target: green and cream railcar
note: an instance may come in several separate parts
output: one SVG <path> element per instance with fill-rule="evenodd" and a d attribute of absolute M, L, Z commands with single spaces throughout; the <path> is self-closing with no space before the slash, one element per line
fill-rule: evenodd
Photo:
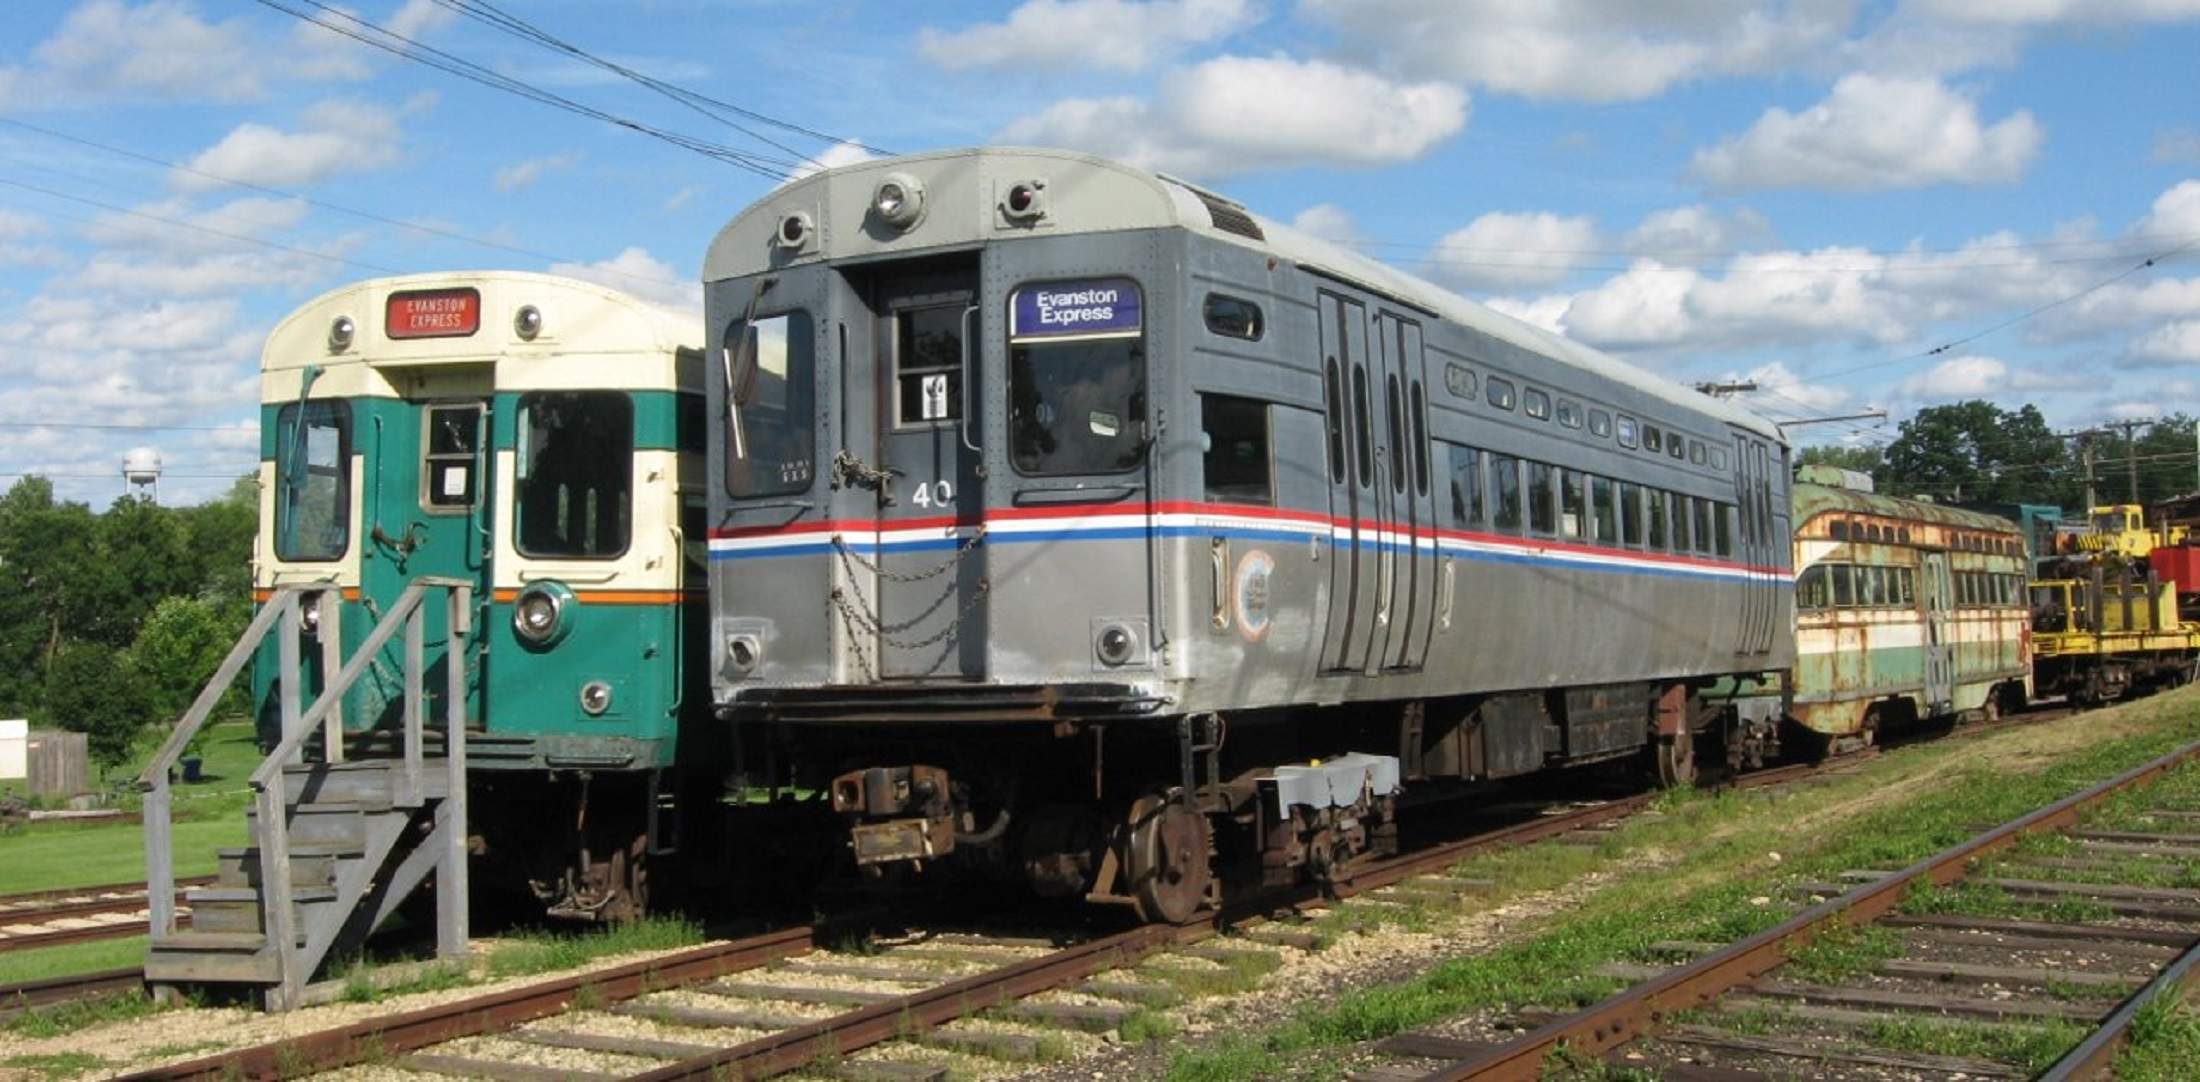
<path fill-rule="evenodd" d="M 2024 590 L 2026 550 L 2016 525 L 1998 517 L 1806 480 L 1792 486 L 1796 583 L 1796 663 L 1788 681 L 1788 714 L 1811 739 L 1838 746 L 1869 742 L 1878 729 L 1958 715 L 1991 716 L 2024 702 L 2029 693 L 2029 627 Z"/>
<path fill-rule="evenodd" d="M 589 283 L 531 272 L 423 274 L 361 282 L 321 295 L 284 320 L 269 337 L 262 370 L 261 531 L 255 556 L 255 585 L 264 596 L 283 586 L 319 583 L 339 592 L 342 657 L 417 578 L 463 580 L 473 587 L 475 625 L 462 658 L 447 658 L 439 605 L 425 634 L 430 700 L 440 699 L 449 663 L 464 665 L 474 816 L 495 860 L 507 860 L 553 910 L 617 914 L 639 900 L 630 880 L 680 766 L 712 762 L 707 725 L 682 726 L 683 716 L 709 703 L 687 658 L 702 609 L 701 321 Z M 371 754 L 402 711 L 402 639 L 391 644 L 342 705 L 353 754 Z M 264 719 L 276 714 L 277 690 L 267 675 L 254 685 Z"/>

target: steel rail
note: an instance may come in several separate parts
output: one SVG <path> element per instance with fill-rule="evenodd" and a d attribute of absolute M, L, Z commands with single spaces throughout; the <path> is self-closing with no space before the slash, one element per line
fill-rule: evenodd
<path fill-rule="evenodd" d="M 2152 1004 L 2174 1005 L 2180 996 L 2200 981 L 2200 943 L 2196 943 L 2162 969 L 2147 983 L 2121 1003 L 2087 1038 L 2074 1047 L 2039 1076 L 2040 1082 L 2071 1082 L 2112 1077 L 2112 1069 L 2117 1056 L 2129 1045 L 2134 1021 Z"/>
<path fill-rule="evenodd" d="M 142 901 L 147 891 L 147 883 L 141 882 L 119 883 L 71 888 L 55 888 L 12 894 L 0 895 L 0 923 L 8 923 L 10 918 L 22 913 L 38 912 L 34 909 L 13 908 L 26 906 L 43 907 L 49 903 L 66 902 L 77 899 L 90 899 L 120 902 L 126 899 L 102 899 L 97 896 L 114 895 L 130 895 Z M 178 880 L 178 888 L 213 885 L 218 879 L 214 875 Z"/>
<path fill-rule="evenodd" d="M 117 884 L 83 889 L 43 891 L 0 897 L 0 904 L 12 902 L 24 908 L 0 909 L 0 927 L 41 925 L 56 921 L 148 910 L 150 903 L 143 884 Z M 42 929 L 0 934 L 0 953 L 147 934 L 148 924 L 136 921 L 122 921 L 75 927 Z M 185 888 L 214 884 L 214 876 L 178 882 L 179 901 Z M 101 893 L 123 894 L 119 897 L 89 897 Z M 188 916 L 179 916 L 179 924 L 188 923 Z M 56 904 L 42 904 L 51 899 Z"/>
<path fill-rule="evenodd" d="M 1507 1043 L 1428 1073 L 1420 1082 L 1496 1081 L 1529 1082 L 1540 1079 L 1547 1056 L 1564 1044 L 1578 1054 L 1598 1056 L 1643 1034 L 1663 1015 L 1698 1006 L 1787 962 L 1794 951 L 1825 931 L 1868 923 L 1894 910 L 1914 884 L 1944 885 L 1963 878 L 1970 862 L 2008 847 L 2026 835 L 2062 829 L 2075 823 L 2082 811 L 2116 794 L 2150 782 L 2200 755 L 2200 743 L 2194 743 L 1923 859 L 1902 870 L 1810 908 L 1779 925 L 1630 988 L 1584 1010 L 1562 1017 Z"/>
<path fill-rule="evenodd" d="M 295 1077 L 301 1070 L 331 1070 L 381 1056 L 413 1051 L 460 1038 L 500 1031 L 566 1012 L 583 995 L 600 1002 L 626 1001 L 671 986 L 701 982 L 808 952 L 816 943 L 817 929 L 803 926 L 691 949 L 669 956 L 539 982 L 500 992 L 354 1023 L 342 1027 L 120 1075 L 127 1080 L 257 1080 Z"/>
<path fill-rule="evenodd" d="M 141 990 L 144 982 L 141 968 L 125 968 L 6 984 L 0 984 L 0 1019 L 27 1011 L 69 1002 L 118 995 Z"/>

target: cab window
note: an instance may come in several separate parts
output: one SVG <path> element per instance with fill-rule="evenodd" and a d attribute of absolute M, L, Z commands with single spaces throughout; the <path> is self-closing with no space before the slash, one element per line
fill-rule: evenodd
<path fill-rule="evenodd" d="M 1240 397 L 1215 394 L 1201 394 L 1204 480 L 1207 501 L 1268 506 L 1274 503 L 1269 445 L 1270 441 L 1269 409 L 1265 403 Z"/>
<path fill-rule="evenodd" d="M 348 403 L 337 401 L 310 401 L 283 406 L 277 418 L 276 482 L 277 486 L 275 554 L 285 561 L 327 561 L 341 558 L 348 549 L 350 498 L 351 413 Z"/>
<path fill-rule="evenodd" d="M 632 510 L 633 406 L 630 397 L 621 392 L 591 391 L 587 392 L 540 392 L 523 395 L 518 404 L 515 470 L 516 545 L 521 554 L 532 557 L 602 559 L 623 555 L 629 543 Z"/>
<path fill-rule="evenodd" d="M 1010 296 L 1011 328 L 1008 387 L 1010 458 L 1016 470 L 1025 475 L 1108 474 L 1131 470 L 1144 460 L 1146 448 L 1145 362 L 1141 292 L 1126 278 L 1060 286 L 1026 285 Z M 1042 314 L 1032 316 L 1032 325 L 1017 327 L 1022 313 L 1059 312 L 1070 306 L 1091 323 L 1087 327 L 1059 330 Z"/>
<path fill-rule="evenodd" d="M 422 504 L 431 511 L 451 511 L 473 506 L 476 487 L 475 469 L 482 409 L 477 403 L 431 405 L 423 413 L 425 431 L 423 439 Z"/>
<path fill-rule="evenodd" d="M 756 320 L 748 326 L 737 320 L 728 327 L 722 355 L 733 405 L 728 416 L 726 479 L 730 495 L 743 498 L 797 493 L 809 490 L 814 472 L 815 416 L 814 332 L 809 314 L 798 311 Z"/>

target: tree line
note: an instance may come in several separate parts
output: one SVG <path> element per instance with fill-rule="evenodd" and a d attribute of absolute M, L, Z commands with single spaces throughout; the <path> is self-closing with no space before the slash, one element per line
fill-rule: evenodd
<path fill-rule="evenodd" d="M 0 717 L 27 717 L 37 724 L 86 732 L 92 756 L 103 766 L 118 765 L 185 711 L 251 617 L 251 558 L 258 517 L 256 483 L 245 476 L 221 497 L 193 507 L 164 507 L 142 497 L 122 496 L 100 513 L 84 503 L 56 500 L 51 481 L 33 475 L 16 481 L 0 498 Z"/>
<path fill-rule="evenodd" d="M 2131 478 L 2136 475 L 2138 502 L 2149 507 L 2168 498 L 2200 491 L 2200 476 L 2196 476 L 2195 418 L 2179 411 L 2128 431 L 2119 425 L 2077 433 L 2058 433 L 2032 404 L 2010 410 L 1981 399 L 1923 409 L 1901 423 L 1895 438 L 1882 446 L 1812 446 L 1799 452 L 1798 462 L 1834 465 L 1871 474 L 1878 492 L 1967 505 L 2029 503 L 2081 510 L 2086 500 L 2087 460 L 2091 458 L 2095 500 L 2102 505 L 2131 502 Z"/>

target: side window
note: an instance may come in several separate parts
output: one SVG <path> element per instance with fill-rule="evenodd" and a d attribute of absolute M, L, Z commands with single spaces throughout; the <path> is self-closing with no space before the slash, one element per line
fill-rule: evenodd
<path fill-rule="evenodd" d="M 1579 538 L 1584 536 L 1588 528 L 1584 496 L 1585 476 L 1577 471 L 1560 469 L 1556 471 L 1560 486 L 1560 502 L 1559 533 L 1567 538 Z"/>
<path fill-rule="evenodd" d="M 1511 382 L 1497 377 L 1488 377 L 1485 381 L 1485 396 L 1490 405 L 1496 408 L 1509 411 L 1513 409 L 1515 404 L 1515 388 Z"/>
<path fill-rule="evenodd" d="M 1799 610 L 1814 610 L 1826 608 L 1830 603 L 1827 570 L 1826 565 L 1812 565 L 1804 570 L 1798 578 L 1796 586 L 1796 604 Z"/>
<path fill-rule="evenodd" d="M 757 319 L 746 327 L 738 320 L 728 325 L 722 354 L 734 415 L 726 441 L 726 481 L 730 495 L 741 498 L 791 494 L 808 490 L 813 478 L 815 434 L 815 339 L 811 317 L 804 311 Z"/>
<path fill-rule="evenodd" d="M 1480 526 L 1484 519 L 1484 510 L 1480 452 L 1474 448 L 1448 444 L 1452 518 L 1455 526 Z"/>
<path fill-rule="evenodd" d="M 1258 305 L 1250 301 L 1223 294 L 1209 293 L 1203 302 L 1203 319 L 1208 330 L 1216 335 L 1253 341 L 1259 340 L 1264 334 L 1264 320 L 1262 311 Z"/>
<path fill-rule="evenodd" d="M 1445 388 L 1450 394 L 1463 399 L 1471 400 L 1476 396 L 1477 382 L 1474 372 L 1459 364 L 1447 364 L 1445 372 Z"/>
<path fill-rule="evenodd" d="M 1612 416 L 1606 411 L 1595 409 L 1589 409 L 1587 417 L 1588 429 L 1592 435 L 1599 437 L 1607 437 L 1612 434 L 1613 426 Z"/>
<path fill-rule="evenodd" d="M 1596 541 L 1608 544 L 1618 541 L 1617 509 L 1615 505 L 1616 485 L 1612 480 L 1601 476 L 1592 476 L 1589 481 L 1591 512 L 1594 524 L 1593 533 Z"/>
<path fill-rule="evenodd" d="M 1394 373 L 1386 377 L 1385 401 L 1388 441 L 1388 470 L 1394 491 L 1402 493 L 1406 488 L 1406 470 L 1405 426 L 1399 379 Z"/>
<path fill-rule="evenodd" d="M 1869 604 L 1876 606 L 1884 606 L 1891 603 L 1891 595 L 1887 580 L 1887 568 L 1875 566 L 1869 569 L 1869 587 L 1870 595 Z"/>
<path fill-rule="evenodd" d="M 1355 460 L 1358 485 L 1363 488 L 1369 487 L 1372 481 L 1373 454 L 1372 441 L 1372 417 L 1365 364 L 1356 363 L 1352 366 L 1353 396 L 1353 413 L 1355 424 Z"/>
<path fill-rule="evenodd" d="M 1622 415 L 1616 419 L 1616 430 L 1618 443 L 1624 448 L 1633 449 L 1638 446 L 1640 432 L 1638 423 L 1634 418 Z"/>
<path fill-rule="evenodd" d="M 1517 533 L 1522 528 L 1522 499 L 1519 460 L 1511 456 L 1491 453 L 1488 457 L 1493 524 L 1497 529 Z"/>
<path fill-rule="evenodd" d="M 585 392 L 541 392 L 522 395 L 518 404 L 514 504 L 516 511 L 515 542 L 521 554 L 533 557 L 600 559 L 622 556 L 628 545 L 632 514 L 633 402 L 624 392 L 589 391 Z"/>
<path fill-rule="evenodd" d="M 1556 533 L 1556 495 L 1554 489 L 1554 468 L 1545 463 L 1531 460 L 1527 462 L 1526 498 L 1528 502 L 1529 528 L 1531 533 L 1547 535 Z"/>
<path fill-rule="evenodd" d="M 1710 500 L 1696 497 L 1693 501 L 1694 513 L 1694 540 L 1696 552 L 1703 554 L 1711 554 L 1714 550 L 1713 529 L 1712 525 L 1715 504 Z"/>
<path fill-rule="evenodd" d="M 906 429 L 956 423 L 961 417 L 963 396 L 964 306 L 959 304 L 899 310 L 894 314 L 895 428 Z"/>
<path fill-rule="evenodd" d="M 482 407 L 477 403 L 429 405 L 423 412 L 424 433 L 421 444 L 423 455 L 421 475 L 423 506 L 432 511 L 453 511 L 473 506 L 476 490 L 475 470 L 481 427 Z"/>
<path fill-rule="evenodd" d="M 1551 415 L 1551 400 L 1545 392 L 1530 387 L 1523 395 L 1523 411 L 1527 416 L 1537 419 L 1549 419 Z"/>
<path fill-rule="evenodd" d="M 1338 363 L 1335 357 L 1328 357 L 1325 366 L 1324 397 L 1330 480 L 1334 484 L 1343 484 L 1346 478 L 1345 457 L 1346 453 L 1345 412 Z"/>
<path fill-rule="evenodd" d="M 1850 529 L 1848 521 L 1844 519 L 1835 519 L 1829 523 L 1828 528 L 1829 536 L 1835 541 L 1847 541 L 1850 537 Z"/>
<path fill-rule="evenodd" d="M 1619 502 L 1622 542 L 1629 547 L 1640 547 L 1644 540 L 1644 529 L 1641 487 L 1635 484 L 1623 482 L 1619 486 Z"/>
<path fill-rule="evenodd" d="M 1672 551 L 1679 553 L 1689 553 L 1694 547 L 1691 542 L 1691 530 L 1693 515 L 1691 508 L 1692 498 L 1684 495 L 1676 494 L 1668 494 L 1672 505 L 1671 518 L 1671 529 Z"/>
<path fill-rule="evenodd" d="M 1557 401 L 1555 415 L 1557 422 L 1563 427 L 1580 428 L 1583 424 L 1583 414 L 1579 403 L 1562 398 Z"/>
<path fill-rule="evenodd" d="M 1424 496 L 1428 494 L 1430 485 L 1429 441 L 1427 436 L 1425 395 L 1422 384 L 1417 380 L 1411 383 L 1410 419 L 1412 452 L 1416 493 Z"/>
<path fill-rule="evenodd" d="M 1851 574 L 1853 569 L 1847 565 L 1830 565 L 1828 569 L 1833 583 L 1833 599 L 1836 606 L 1853 606 L 1856 602 L 1853 580 Z"/>
<path fill-rule="evenodd" d="M 1207 501 L 1268 506 L 1274 503 L 1270 440 L 1270 413 L 1267 403 L 1228 395 L 1201 394 L 1201 404 L 1205 489 Z"/>
<path fill-rule="evenodd" d="M 1666 440 L 1666 448 L 1669 457 L 1676 460 L 1683 460 L 1685 456 L 1684 438 L 1676 434 L 1668 433 Z"/>
<path fill-rule="evenodd" d="M 1664 445 L 1662 432 L 1657 426 L 1644 424 L 1642 428 L 1642 449 L 1653 454 L 1662 452 Z"/>
<path fill-rule="evenodd" d="M 1914 569 L 1906 567 L 1895 568 L 1895 578 L 1896 604 L 1908 606 L 1915 604 L 1914 581 Z"/>
<path fill-rule="evenodd" d="M 1646 491 L 1649 512 L 1648 547 L 1655 551 L 1668 551 L 1670 532 L 1669 525 L 1670 515 L 1668 494 L 1658 490 L 1652 489 Z"/>
<path fill-rule="evenodd" d="M 327 561 L 341 558 L 348 549 L 351 481 L 351 410 L 348 402 L 320 400 L 285 405 L 277 414 L 275 555 L 285 561 Z"/>
<path fill-rule="evenodd" d="M 1731 557 L 1734 551 L 1732 523 L 1735 509 L 1729 504 L 1714 504 L 1714 521 L 1716 545 L 1716 555 L 1723 557 Z"/>
<path fill-rule="evenodd" d="M 1710 452 L 1712 469 L 1719 471 L 1725 471 L 1728 467 L 1728 456 L 1726 451 L 1719 447 L 1711 447 Z"/>
<path fill-rule="evenodd" d="M 1688 455 L 1691 463 L 1699 466 L 1708 464 L 1708 450 L 1705 444 L 1698 440 L 1690 439 L 1688 443 Z"/>

